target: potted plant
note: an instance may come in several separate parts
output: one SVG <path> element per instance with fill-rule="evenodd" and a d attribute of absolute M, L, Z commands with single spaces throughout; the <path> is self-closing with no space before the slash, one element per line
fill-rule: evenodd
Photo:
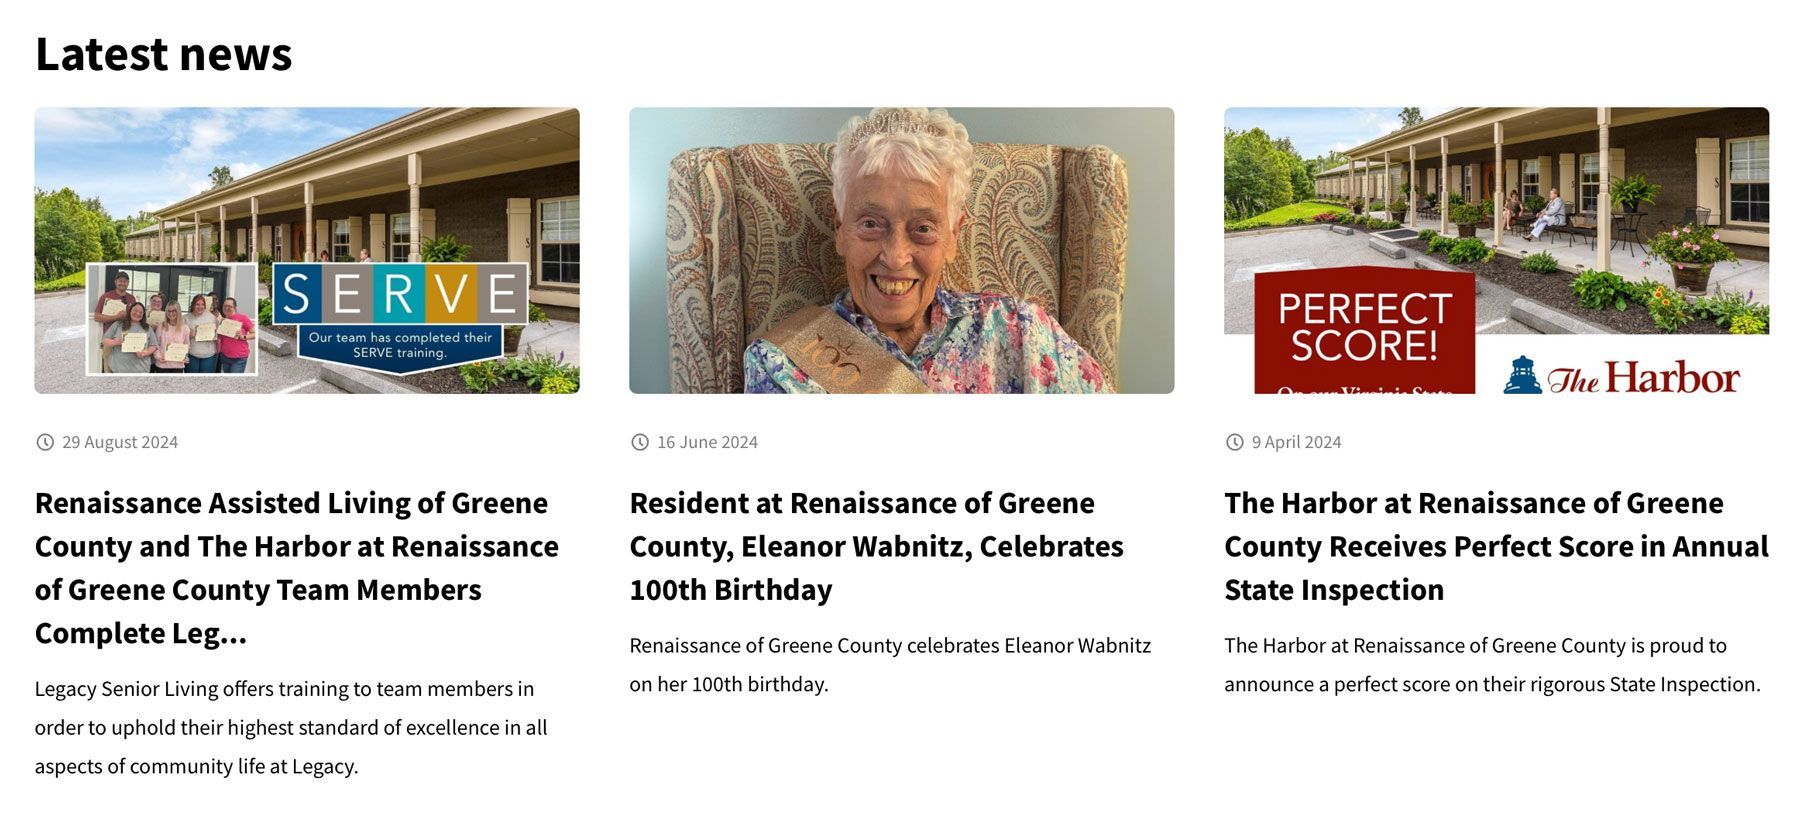
<path fill-rule="evenodd" d="M 1353 214 L 1362 214 L 1364 207 L 1364 200 L 1360 197 L 1354 197 L 1349 202 L 1351 210 Z"/>
<path fill-rule="evenodd" d="M 1737 260 L 1736 255 L 1712 228 L 1690 224 L 1675 227 L 1668 231 L 1658 231 L 1652 234 L 1648 247 L 1649 255 L 1666 263 L 1672 268 L 1677 288 L 1685 292 L 1702 294 L 1706 292 L 1711 270 L 1716 263 Z"/>
<path fill-rule="evenodd" d="M 1635 213 L 1640 204 L 1655 205 L 1655 198 L 1660 191 L 1660 186 L 1649 182 L 1643 174 L 1623 178 L 1615 178 L 1611 181 L 1610 192 L 1612 202 L 1628 213 Z"/>
<path fill-rule="evenodd" d="M 1466 203 L 1457 203 L 1451 207 L 1449 216 L 1451 221 L 1457 225 L 1459 237 L 1464 238 L 1475 237 L 1476 227 L 1484 215 L 1482 209 L 1477 205 Z"/>
<path fill-rule="evenodd" d="M 1548 202 L 1542 197 L 1535 194 L 1524 197 L 1523 204 L 1526 211 L 1532 214 L 1539 213 L 1547 207 Z"/>

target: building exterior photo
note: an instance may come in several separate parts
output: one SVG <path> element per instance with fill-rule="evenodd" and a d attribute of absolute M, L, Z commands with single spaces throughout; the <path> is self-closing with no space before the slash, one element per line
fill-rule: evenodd
<path fill-rule="evenodd" d="M 530 263 L 532 302 L 578 309 L 580 289 L 579 112 L 572 108 L 432 108 L 416 111 L 155 211 L 158 223 L 127 236 L 126 253 L 133 258 L 157 261 L 256 261 L 265 253 L 277 262 L 356 261 L 365 249 L 373 262 L 420 261 L 421 243 L 446 234 L 471 247 L 468 261 Z"/>
<path fill-rule="evenodd" d="M 1644 205 L 1644 225 L 1676 224 L 1704 213 L 1704 222 L 1717 227 L 1723 241 L 1742 246 L 1770 246 L 1770 113 L 1765 108 L 1464 108 L 1456 109 L 1349 149 L 1350 162 L 1316 176 L 1316 194 L 1380 199 L 1405 198 L 1401 184 L 1412 180 L 1412 198 L 1455 191 L 1469 202 L 1505 199 L 1505 192 L 1518 189 L 1522 197 L 1548 197 L 1552 188 L 1559 189 L 1571 213 L 1591 216 L 1610 209 L 1610 181 L 1640 174 L 1661 189 L 1653 204 Z M 1610 220 L 1597 220 L 1597 228 L 1605 238 Z M 1417 222 L 1417 204 L 1408 212 Z"/>

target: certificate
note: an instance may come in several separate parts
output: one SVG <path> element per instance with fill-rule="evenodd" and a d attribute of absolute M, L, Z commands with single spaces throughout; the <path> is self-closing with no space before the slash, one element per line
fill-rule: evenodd
<path fill-rule="evenodd" d="M 139 332 L 125 333 L 122 338 L 121 350 L 125 353 L 137 353 L 143 351 L 147 345 L 147 333 Z"/>
<path fill-rule="evenodd" d="M 125 313 L 126 307 L 123 301 L 118 299 L 107 299 L 104 304 L 102 314 L 108 316 Z"/>
<path fill-rule="evenodd" d="M 187 354 L 189 345 L 183 343 L 176 343 L 165 347 L 162 357 L 164 361 L 177 362 L 184 360 Z"/>
<path fill-rule="evenodd" d="M 147 317 L 147 321 L 151 327 L 159 327 L 165 323 L 166 319 L 166 312 L 162 310 L 153 310 L 148 312 Z"/>
<path fill-rule="evenodd" d="M 214 323 L 196 324 L 194 330 L 194 342 L 210 342 L 215 340 L 217 333 L 217 327 Z"/>
<path fill-rule="evenodd" d="M 242 323 L 234 319 L 227 319 L 219 323 L 217 331 L 219 335 L 235 339 L 241 338 L 243 333 L 243 328 Z"/>

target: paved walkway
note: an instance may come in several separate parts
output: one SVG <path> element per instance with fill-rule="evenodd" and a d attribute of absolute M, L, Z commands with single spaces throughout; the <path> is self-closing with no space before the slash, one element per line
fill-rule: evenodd
<path fill-rule="evenodd" d="M 1321 228 L 1305 227 L 1253 235 L 1229 235 L 1225 237 L 1224 326 L 1226 334 L 1249 334 L 1254 332 L 1254 297 L 1253 278 L 1257 272 L 1366 265 L 1412 268 L 1410 260 L 1395 260 L 1370 248 L 1368 235 L 1364 233 L 1346 236 Z M 1509 307 L 1519 294 L 1489 282 L 1480 281 L 1476 304 L 1476 330 L 1484 334 L 1536 333 L 1529 328 L 1508 318 Z"/>

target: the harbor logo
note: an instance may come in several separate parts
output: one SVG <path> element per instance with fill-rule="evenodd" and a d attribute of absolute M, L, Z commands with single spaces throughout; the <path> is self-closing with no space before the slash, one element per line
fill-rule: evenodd
<path fill-rule="evenodd" d="M 1504 389 L 1504 394 L 1529 394 L 1533 395 L 1542 394 L 1543 390 L 1538 382 L 1533 369 L 1534 361 L 1522 355 L 1513 361 L 1512 373 Z"/>
<path fill-rule="evenodd" d="M 1570 394 L 1708 394 L 1737 393 L 1743 377 L 1742 370 L 1707 369 L 1691 366 L 1687 359 L 1676 359 L 1671 363 L 1659 365 L 1638 360 L 1606 360 L 1598 367 L 1556 367 L 1547 369 L 1542 386 L 1538 381 L 1533 360 L 1521 355 L 1512 362 L 1511 374 L 1503 390 L 1505 394 L 1565 393 Z"/>

